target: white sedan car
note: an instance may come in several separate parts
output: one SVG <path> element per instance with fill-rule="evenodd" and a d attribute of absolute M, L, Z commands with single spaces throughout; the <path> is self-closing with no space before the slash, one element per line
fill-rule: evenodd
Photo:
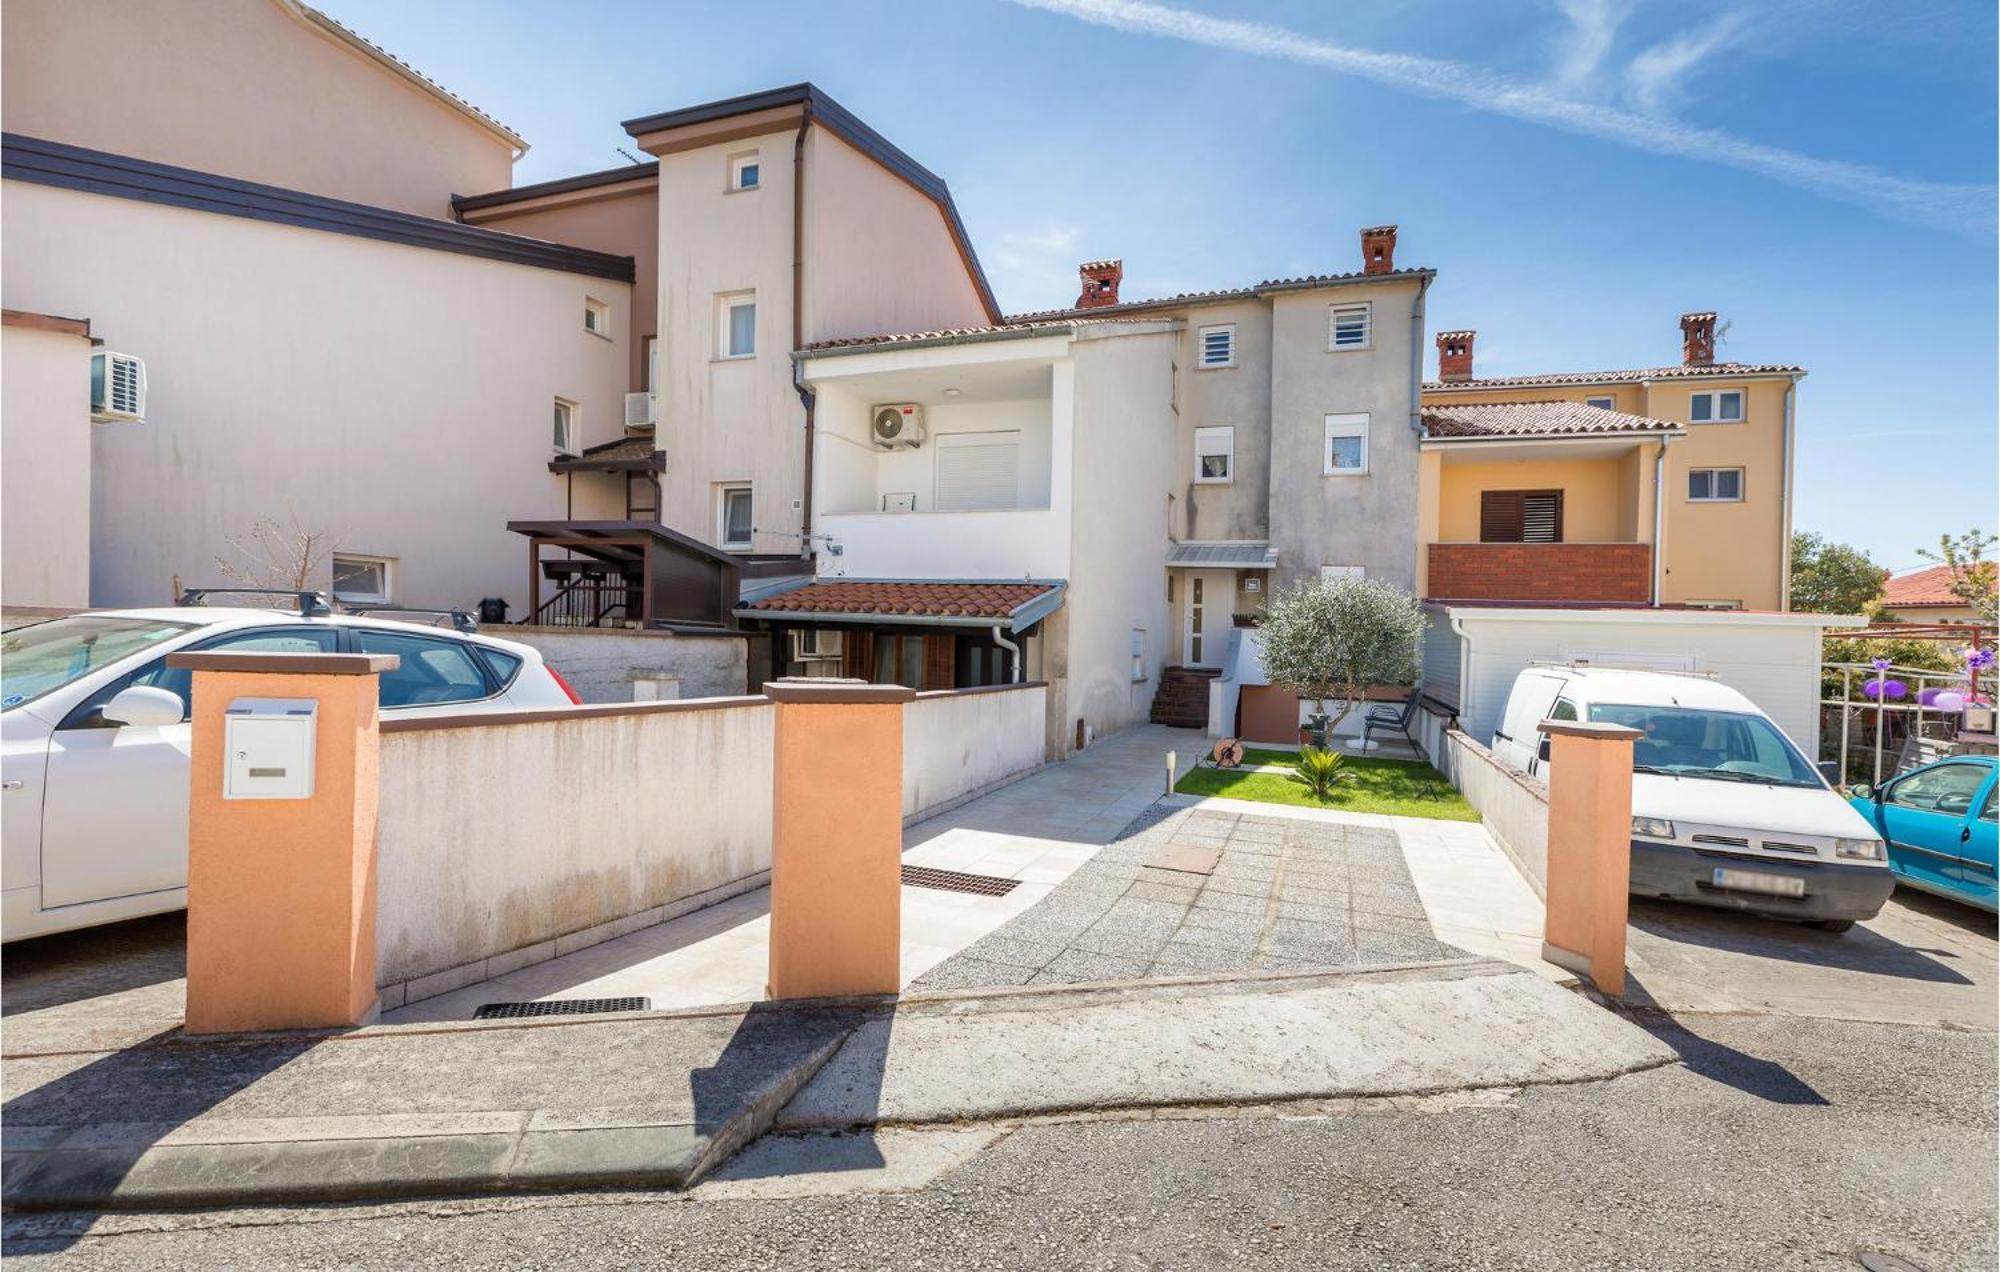
<path fill-rule="evenodd" d="M 181 650 L 396 654 L 401 664 L 380 679 L 380 706 L 389 717 L 567 707 L 579 701 L 567 684 L 528 646 L 472 633 L 353 615 L 191 606 L 82 614 L 14 628 L 0 636 L 0 838 L 0 939 L 13 940 L 185 908 L 190 746 L 190 672 L 166 667 L 166 655 Z"/>

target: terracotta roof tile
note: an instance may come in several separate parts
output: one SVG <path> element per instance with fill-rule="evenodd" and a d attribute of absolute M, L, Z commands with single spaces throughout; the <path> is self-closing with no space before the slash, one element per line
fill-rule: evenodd
<path fill-rule="evenodd" d="M 1049 592 L 1054 585 L 1045 583 L 949 582 L 917 582 L 854 580 L 825 580 L 749 602 L 742 610 L 784 613 L 869 614 L 1006 619 L 1018 608 Z"/>
<path fill-rule="evenodd" d="M 1651 433 L 1685 428 L 1677 423 L 1565 401 L 1544 401 L 1523 403 L 1430 405 L 1423 408 L 1422 419 L 1427 436 L 1436 438 L 1583 436 L 1628 433 Z"/>
<path fill-rule="evenodd" d="M 1146 321 L 1138 318 L 1109 318 L 1098 316 L 1039 321 L 1014 321 L 993 325 L 839 338 L 809 343 L 802 348 L 806 352 L 924 342 L 1027 336 L 1037 332 L 1061 333 L 1083 325 L 1108 325 Z"/>
<path fill-rule="evenodd" d="M 1944 606 L 1962 606 L 1965 602 L 1951 591 L 1951 571 L 1949 566 L 1941 564 L 1887 578 L 1881 602 L 1885 608 Z"/>
<path fill-rule="evenodd" d="M 1451 392 L 1498 388 L 1625 383 L 1653 379 L 1705 379 L 1738 377 L 1754 375 L 1805 374 L 1805 369 L 1795 365 L 1726 362 L 1704 365 L 1679 364 L 1661 367 L 1600 371 L 1551 373 L 1479 378 L 1460 381 L 1426 381 L 1422 387 L 1425 392 Z"/>
<path fill-rule="evenodd" d="M 1122 302 L 1116 306 L 1058 309 L 1009 315 L 1007 321 L 1014 324 L 1047 320 L 1078 314 L 1114 314 L 1121 311 L 1149 310 L 1252 297 L 1268 291 L 1300 290 L 1351 283 L 1395 282 L 1402 279 L 1428 276 L 1433 272 L 1422 267 L 1369 275 L 1364 271 L 1308 275 L 1291 278 L 1265 280 L 1251 286 L 1179 293 L 1171 296 Z"/>

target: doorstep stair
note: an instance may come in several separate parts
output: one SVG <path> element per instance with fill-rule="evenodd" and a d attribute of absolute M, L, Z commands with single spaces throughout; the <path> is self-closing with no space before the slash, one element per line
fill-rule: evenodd
<path fill-rule="evenodd" d="M 1220 673 L 1216 671 L 1181 667 L 1169 667 L 1164 670 L 1148 718 L 1154 723 L 1181 728 L 1205 728 L 1208 722 L 1209 685 Z"/>

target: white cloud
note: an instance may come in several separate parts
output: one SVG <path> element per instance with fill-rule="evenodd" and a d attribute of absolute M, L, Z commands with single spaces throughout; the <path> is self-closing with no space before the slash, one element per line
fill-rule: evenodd
<path fill-rule="evenodd" d="M 1572 92 L 1589 94 L 1600 85 L 1605 63 L 1615 42 L 1618 29 L 1629 12 L 1628 0 L 1556 0 L 1557 7 L 1569 21 L 1561 43 L 1561 55 L 1556 69 L 1555 82 Z"/>
<path fill-rule="evenodd" d="M 1321 67 L 1407 91 L 1653 153 L 1728 166 L 1872 209 L 1889 217 L 1984 236 L 1992 231 L 1994 187 L 1930 182 L 1901 177 L 1863 164 L 1818 158 L 1660 116 L 1579 98 L 1554 85 L 1518 80 L 1472 64 L 1341 46 L 1273 25 L 1220 18 L 1141 0 L 1012 0 L 1018 4 L 1133 33 L 1159 36 L 1229 51 Z"/>
<path fill-rule="evenodd" d="M 1646 112 L 1663 116 L 1686 97 L 1687 84 L 1713 54 L 1734 42 L 1746 25 L 1740 15 L 1730 15 L 1705 27 L 1688 31 L 1643 51 L 1633 58 L 1626 75 L 1627 86 L 1635 107 Z"/>

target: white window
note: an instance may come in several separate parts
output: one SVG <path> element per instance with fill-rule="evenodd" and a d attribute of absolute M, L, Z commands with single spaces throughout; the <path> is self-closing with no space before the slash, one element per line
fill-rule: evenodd
<path fill-rule="evenodd" d="M 1599 409 L 1610 410 L 1615 409 L 1615 398 L 1608 396 L 1594 396 L 1585 398 L 1585 405 Z"/>
<path fill-rule="evenodd" d="M 1743 393 L 1739 390 L 1694 393 L 1691 398 L 1690 417 L 1691 422 L 1739 422 L 1743 420 Z"/>
<path fill-rule="evenodd" d="M 1369 417 L 1366 413 L 1354 414 L 1329 414 L 1325 416 L 1325 441 L 1323 453 L 1325 475 L 1364 475 L 1367 471 L 1367 454 Z"/>
<path fill-rule="evenodd" d="M 332 592 L 336 599 L 357 604 L 387 604 L 392 598 L 393 558 L 337 553 L 332 556 Z"/>
<path fill-rule="evenodd" d="M 557 397 L 553 402 L 553 448 L 557 454 L 574 455 L 578 453 L 577 442 L 578 409 L 575 403 Z"/>
<path fill-rule="evenodd" d="M 1372 303 L 1364 303 L 1329 306 L 1329 349 L 1336 350 L 1366 349 L 1370 347 L 1372 335 Z"/>
<path fill-rule="evenodd" d="M 761 169 L 759 153 L 754 151 L 731 155 L 729 162 L 729 189 L 733 191 L 745 191 L 760 188 Z"/>
<path fill-rule="evenodd" d="M 1195 480 L 1199 483 L 1230 483 L 1233 479 L 1233 426 L 1216 426 L 1195 429 Z"/>
<path fill-rule="evenodd" d="M 1743 500 L 1743 470 L 1739 468 L 1715 468 L 1711 469 L 1691 469 L 1688 474 L 1688 497 L 1690 501 L 1721 502 L 1734 502 Z"/>
<path fill-rule="evenodd" d="M 1135 683 L 1145 681 L 1147 677 L 1146 656 L 1146 628 L 1133 628 L 1131 634 L 1131 681 Z"/>
<path fill-rule="evenodd" d="M 1347 564 L 1322 564 L 1320 568 L 1320 581 L 1325 582 L 1346 579 L 1357 579 L 1366 577 L 1364 566 Z"/>
<path fill-rule="evenodd" d="M 584 308 L 584 327 L 587 332 L 610 338 L 610 317 L 609 308 L 606 303 L 586 296 Z"/>
<path fill-rule="evenodd" d="M 998 432 L 943 434 L 936 437 L 936 508 L 941 511 L 1011 509 L 1019 506 L 1019 432 Z"/>
<path fill-rule="evenodd" d="M 754 291 L 720 294 L 717 299 L 718 327 L 717 356 L 725 359 L 748 358 L 754 356 L 756 349 L 756 325 L 757 309 Z"/>
<path fill-rule="evenodd" d="M 1199 328 L 1199 367 L 1205 369 L 1235 366 L 1234 345 L 1236 330 L 1235 324 L 1225 324 Z"/>
<path fill-rule="evenodd" d="M 753 543 L 752 486 L 746 483 L 724 485 L 718 489 L 718 537 L 724 549 L 749 549 Z"/>

